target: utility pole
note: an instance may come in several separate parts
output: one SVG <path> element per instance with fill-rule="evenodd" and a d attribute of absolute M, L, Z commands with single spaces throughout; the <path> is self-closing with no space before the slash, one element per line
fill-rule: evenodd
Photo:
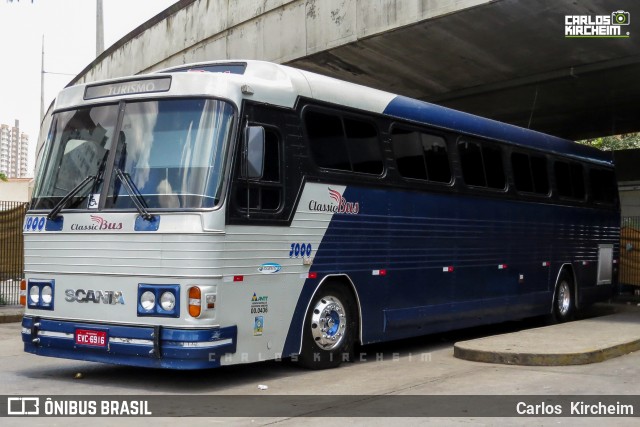
<path fill-rule="evenodd" d="M 42 43 L 41 64 L 41 93 L 40 118 L 40 122 L 41 124 L 44 116 L 44 77 L 45 73 L 44 68 L 44 33 L 42 36 Z"/>
<path fill-rule="evenodd" d="M 96 17 L 96 58 L 104 51 L 104 33 L 103 10 L 103 0 L 96 0 L 96 10 L 97 8 Z"/>

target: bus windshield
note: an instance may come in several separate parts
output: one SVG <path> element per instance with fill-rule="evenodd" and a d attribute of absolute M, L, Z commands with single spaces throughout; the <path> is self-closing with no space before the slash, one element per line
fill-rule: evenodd
<path fill-rule="evenodd" d="M 98 178 L 71 198 L 65 207 L 73 209 L 134 209 L 134 202 L 116 175 L 115 170 L 123 173 L 138 191 L 149 209 L 179 209 L 210 208 L 218 204 L 221 190 L 223 162 L 232 128 L 234 108 L 228 102 L 211 99 L 167 99 L 161 100 L 130 102 L 125 104 L 121 122 L 117 123 L 119 105 L 115 104 L 67 111 L 55 114 L 44 171 L 36 187 L 32 208 L 37 209 L 50 209 L 81 182 L 91 176 Z M 110 178 L 102 175 L 109 170 L 115 171 Z M 100 206 L 100 197 L 106 197 L 105 202 Z"/>

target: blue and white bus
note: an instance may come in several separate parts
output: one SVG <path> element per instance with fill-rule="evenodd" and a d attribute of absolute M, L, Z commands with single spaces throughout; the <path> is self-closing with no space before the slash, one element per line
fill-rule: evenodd
<path fill-rule="evenodd" d="M 310 368 L 332 368 L 351 357 L 355 345 L 394 340 L 463 327 L 550 314 L 560 321 L 570 320 L 576 309 L 611 296 L 616 284 L 620 221 L 616 182 L 611 155 L 573 142 L 430 104 L 280 65 L 257 61 L 223 61 L 177 67 L 152 74 L 73 86 L 61 91 L 54 105 L 49 133 L 41 154 L 33 200 L 24 224 L 25 260 L 23 340 L 26 352 L 47 356 L 144 367 L 195 369 L 291 357 Z"/>

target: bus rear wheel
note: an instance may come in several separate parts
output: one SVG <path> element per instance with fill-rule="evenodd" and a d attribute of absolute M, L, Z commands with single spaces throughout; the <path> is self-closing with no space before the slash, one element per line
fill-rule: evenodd
<path fill-rule="evenodd" d="M 573 288 L 573 281 L 569 273 L 565 270 L 560 276 L 554 295 L 553 310 L 553 318 L 555 322 L 560 323 L 566 322 L 573 319 L 575 312 L 575 304 Z"/>
<path fill-rule="evenodd" d="M 325 369 L 338 367 L 343 361 L 350 361 L 353 356 L 353 347 L 357 330 L 356 310 L 353 298 L 344 285 L 333 283 L 322 286 L 313 299 L 306 314 L 303 335 L 302 351 L 298 358 L 299 365 L 311 369 Z"/>

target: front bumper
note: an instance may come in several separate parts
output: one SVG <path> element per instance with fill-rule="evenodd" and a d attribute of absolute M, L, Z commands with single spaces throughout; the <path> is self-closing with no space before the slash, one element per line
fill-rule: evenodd
<path fill-rule="evenodd" d="M 237 326 L 221 328 L 187 329 L 156 326 L 130 326 L 96 323 L 53 320 L 30 316 L 24 316 L 22 323 L 22 336 L 25 352 L 46 356 L 123 365 L 156 368 L 185 369 L 198 369 L 219 367 L 221 358 L 226 354 L 236 353 L 237 333 Z M 105 331 L 109 340 L 104 347 L 89 346 L 76 343 L 75 334 L 77 329 Z"/>

